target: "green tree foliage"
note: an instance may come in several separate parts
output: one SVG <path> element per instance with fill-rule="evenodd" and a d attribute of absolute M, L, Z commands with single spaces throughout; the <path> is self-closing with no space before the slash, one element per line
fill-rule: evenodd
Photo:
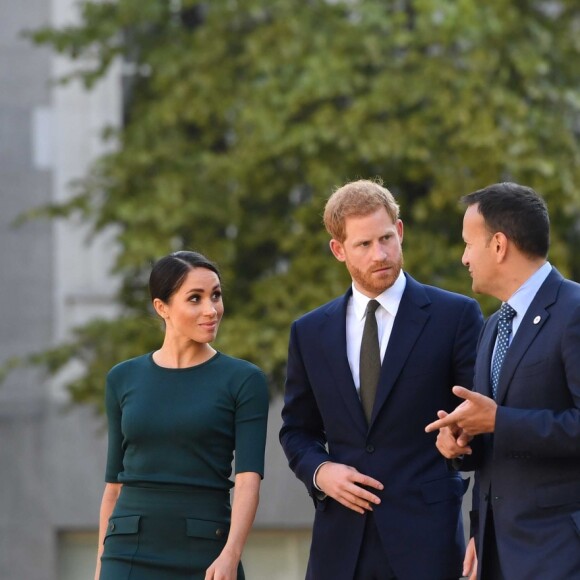
<path fill-rule="evenodd" d="M 471 281 L 461 264 L 461 195 L 497 181 L 514 180 L 534 187 L 547 198 L 553 221 L 552 261 L 566 274 L 580 277 L 580 261 L 572 250 L 578 239 L 580 148 L 580 87 L 578 80 L 580 5 L 575 1 L 449 0 L 211 0 L 118 0 L 80 3 L 82 17 L 79 26 L 35 31 L 33 39 L 79 61 L 75 76 L 90 88 L 118 57 L 134 71 L 125 86 L 126 111 L 123 128 L 106 132 L 116 151 L 98 160 L 69 203 L 49 208 L 50 215 L 82 214 L 98 231 L 114 225 L 120 250 L 115 269 L 124 282 L 119 298 L 125 314 L 112 322 L 98 321 L 77 330 L 72 342 L 39 356 L 54 372 L 72 358 L 81 358 L 88 372 L 72 385 L 75 398 L 100 404 L 105 370 L 123 358 L 156 348 L 161 338 L 151 321 L 144 284 L 153 260 L 175 249 L 197 249 L 219 262 L 224 274 L 226 314 L 217 347 L 256 362 L 270 375 L 274 389 L 282 385 L 289 325 L 295 317 L 343 292 L 349 282 L 342 267 L 328 252 L 328 237 L 320 222 L 324 203 L 333 188 L 351 179 L 380 176 L 400 201 L 405 228 L 405 268 L 420 280 L 469 294 Z M 486 311 L 496 305 L 482 299 Z"/>

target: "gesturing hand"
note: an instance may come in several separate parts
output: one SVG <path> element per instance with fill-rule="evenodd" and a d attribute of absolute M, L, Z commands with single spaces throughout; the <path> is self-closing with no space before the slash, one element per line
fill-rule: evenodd
<path fill-rule="evenodd" d="M 436 447 L 442 455 L 448 459 L 453 459 L 465 455 L 470 455 L 473 451 L 467 444 L 473 437 L 466 435 L 460 427 L 455 424 L 450 426 L 440 428 L 436 442 Z M 449 415 L 444 411 L 437 412 L 439 419 L 443 419 Z"/>
<path fill-rule="evenodd" d="M 331 497 L 346 507 L 362 514 L 367 510 L 372 511 L 373 504 L 379 504 L 381 499 L 361 486 L 366 486 L 379 490 L 383 490 L 383 484 L 376 480 L 361 473 L 353 467 L 337 463 L 327 462 L 320 467 L 316 476 L 316 484 L 325 494 Z"/>
<path fill-rule="evenodd" d="M 453 393 L 464 400 L 453 412 L 426 426 L 425 431 L 430 432 L 447 427 L 454 429 L 458 428 L 463 432 L 457 436 L 457 443 L 462 446 L 467 445 L 471 437 L 483 433 L 490 433 L 495 431 L 495 421 L 497 409 L 497 404 L 490 398 L 459 386 L 453 386 Z"/>

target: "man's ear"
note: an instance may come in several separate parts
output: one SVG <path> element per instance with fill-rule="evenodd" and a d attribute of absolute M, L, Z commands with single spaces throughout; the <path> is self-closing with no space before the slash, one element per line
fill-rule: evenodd
<path fill-rule="evenodd" d="M 508 238 L 501 232 L 496 232 L 493 236 L 491 242 L 492 248 L 495 253 L 497 262 L 503 262 L 507 256 L 508 244 Z"/>
<path fill-rule="evenodd" d="M 329 244 L 331 251 L 337 260 L 341 262 L 345 262 L 345 257 L 344 248 L 341 242 L 340 242 L 334 238 L 330 240 Z"/>
<path fill-rule="evenodd" d="M 404 227 L 401 219 L 397 219 L 396 223 L 396 227 L 397 233 L 399 237 L 400 242 L 402 245 L 403 239 Z"/>

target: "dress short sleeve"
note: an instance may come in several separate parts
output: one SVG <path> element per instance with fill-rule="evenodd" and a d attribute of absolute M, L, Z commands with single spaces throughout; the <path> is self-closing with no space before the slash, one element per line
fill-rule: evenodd
<path fill-rule="evenodd" d="M 257 370 L 250 375 L 239 388 L 236 399 L 235 420 L 235 473 L 250 472 L 257 472 L 263 479 L 264 473 L 264 458 L 266 439 L 268 410 L 269 404 L 267 381 L 263 372 Z"/>
<path fill-rule="evenodd" d="M 111 372 L 107 377 L 105 396 L 105 404 L 108 427 L 108 448 L 105 478 L 106 483 L 118 483 L 118 474 L 123 471 L 123 438 L 121 426 L 121 411 L 120 402 L 115 387 L 115 382 Z"/>

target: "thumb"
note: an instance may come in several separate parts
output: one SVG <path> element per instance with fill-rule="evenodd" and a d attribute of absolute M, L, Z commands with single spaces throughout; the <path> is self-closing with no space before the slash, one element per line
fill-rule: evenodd
<path fill-rule="evenodd" d="M 446 411 L 440 410 L 437 413 L 438 418 L 441 419 L 445 418 L 448 414 Z"/>
<path fill-rule="evenodd" d="M 460 386 L 454 386 L 452 390 L 453 393 L 460 398 L 467 400 L 472 400 L 474 397 L 474 392 L 470 390 Z"/>

